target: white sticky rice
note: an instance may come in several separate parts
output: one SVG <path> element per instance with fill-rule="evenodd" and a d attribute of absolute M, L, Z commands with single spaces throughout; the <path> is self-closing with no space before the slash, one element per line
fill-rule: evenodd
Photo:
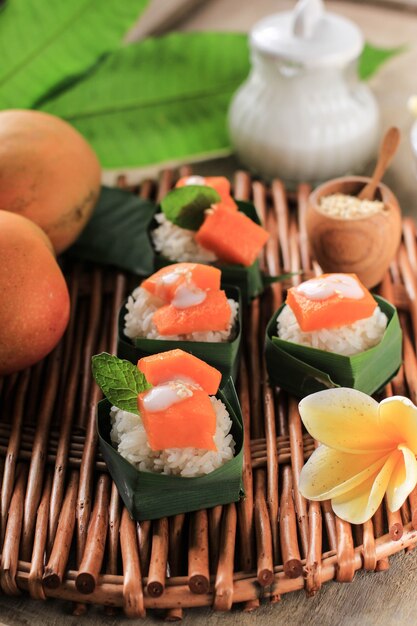
<path fill-rule="evenodd" d="M 129 297 L 126 306 L 128 312 L 125 316 L 125 327 L 124 332 L 126 336 L 132 339 L 140 337 L 153 339 L 191 341 L 214 342 L 225 342 L 230 340 L 234 327 L 238 312 L 238 303 L 231 299 L 227 299 L 231 309 L 230 321 L 228 328 L 223 331 L 216 331 L 198 332 L 182 335 L 159 335 L 156 327 L 153 321 L 153 316 L 156 310 L 161 307 L 164 303 L 161 299 L 151 294 L 142 287 L 137 287 Z"/>
<path fill-rule="evenodd" d="M 159 226 L 151 232 L 151 235 L 156 251 L 172 261 L 183 262 L 209 263 L 217 260 L 216 254 L 204 248 L 197 243 L 194 237 L 194 232 L 175 225 L 167 219 L 163 213 L 158 213 L 155 218 Z"/>
<path fill-rule="evenodd" d="M 149 446 L 145 430 L 140 416 L 119 409 L 113 406 L 110 413 L 112 428 L 110 438 L 120 454 L 129 462 L 139 470 L 188 477 L 198 476 L 210 473 L 234 457 L 235 444 L 231 432 L 232 421 L 225 406 L 220 400 L 211 395 L 210 399 L 216 413 L 216 431 L 213 439 L 218 450 L 210 451 L 194 448 L 172 448 L 161 451 L 153 451 Z"/>
<path fill-rule="evenodd" d="M 378 306 L 372 316 L 358 321 L 352 324 L 335 328 L 306 332 L 302 331 L 291 308 L 286 304 L 277 320 L 277 333 L 280 338 L 294 343 L 348 356 L 360 353 L 380 343 L 386 328 L 388 319 Z"/>

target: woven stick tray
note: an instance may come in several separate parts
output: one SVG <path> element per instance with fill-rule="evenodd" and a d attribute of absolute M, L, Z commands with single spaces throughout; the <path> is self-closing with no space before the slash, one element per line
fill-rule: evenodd
<path fill-rule="evenodd" d="M 51 356 L 29 370 L 0 380 L 0 585 L 3 592 L 13 596 L 25 591 L 38 600 L 54 597 L 75 601 L 75 610 L 81 612 L 88 603 L 122 608 L 129 617 L 143 616 L 148 608 L 166 609 L 167 619 L 181 619 L 183 608 L 210 605 L 217 610 L 229 610 L 237 602 L 246 610 L 256 609 L 262 596 L 276 602 L 283 593 L 304 589 L 313 596 L 327 580 L 351 581 L 359 568 L 377 572 L 389 568 L 388 556 L 417 544 L 417 489 L 398 513 L 390 513 L 384 503 L 370 522 L 354 527 L 336 517 L 328 503 L 307 502 L 297 490 L 299 471 L 314 448 L 314 442 L 303 430 L 295 399 L 268 385 L 262 353 L 265 322 L 282 301 L 282 287 L 278 283 L 245 311 L 245 345 L 237 384 L 245 423 L 244 476 L 245 499 L 235 504 L 152 522 L 134 523 L 123 506 L 98 449 L 94 410 L 101 395 L 90 374 L 90 355 L 104 350 L 115 353 L 117 312 L 125 296 L 138 281 L 134 277 L 100 267 L 74 265 L 67 275 L 72 303 L 72 318 L 66 335 Z M 309 258 L 304 220 L 309 187 L 303 183 L 295 195 L 287 195 L 282 184 L 275 180 L 270 188 L 239 171 L 234 178 L 236 198 L 252 199 L 271 234 L 262 263 L 272 275 L 283 269 L 310 273 L 320 270 Z M 380 287 L 381 294 L 398 306 L 404 334 L 404 365 L 384 393 L 406 395 L 417 402 L 417 243 L 414 222 L 404 219 L 402 248 Z M 147 181 L 134 191 L 144 197 L 162 198 L 174 181 L 173 171 L 165 171 L 158 184 Z"/>

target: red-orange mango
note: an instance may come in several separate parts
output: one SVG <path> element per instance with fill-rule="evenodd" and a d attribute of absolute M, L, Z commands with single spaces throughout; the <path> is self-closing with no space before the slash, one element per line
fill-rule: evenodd
<path fill-rule="evenodd" d="M 52 242 L 56 252 L 60 253 L 72 244 L 81 232 L 90 217 L 99 195 L 100 187 L 100 167 L 97 157 L 85 139 L 71 125 L 56 117 L 39 111 L 19 110 L 8 110 L 0 112 L 0 209 L 16 213 L 32 220 L 44 230 Z"/>
<path fill-rule="evenodd" d="M 70 306 L 69 296 L 66 282 L 53 254 L 52 246 L 46 235 L 36 224 L 21 216 L 0 210 L 0 376 L 21 370 L 39 361 L 53 349 L 65 331 L 68 322 Z"/>

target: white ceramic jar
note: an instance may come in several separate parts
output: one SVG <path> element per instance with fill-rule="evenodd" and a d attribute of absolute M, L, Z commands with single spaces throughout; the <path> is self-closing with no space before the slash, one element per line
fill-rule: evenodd
<path fill-rule="evenodd" d="M 249 77 L 234 96 L 229 112 L 229 129 L 232 143 L 242 163 L 265 178 L 279 177 L 291 185 L 301 181 L 317 182 L 349 173 L 360 173 L 376 152 L 379 130 L 379 118 L 377 105 L 369 88 L 357 79 L 356 62 L 363 48 L 363 37 L 358 28 L 349 20 L 325 11 L 322 0 L 300 0 L 293 12 L 284 12 L 264 19 L 253 27 L 250 37 L 252 69 Z"/>

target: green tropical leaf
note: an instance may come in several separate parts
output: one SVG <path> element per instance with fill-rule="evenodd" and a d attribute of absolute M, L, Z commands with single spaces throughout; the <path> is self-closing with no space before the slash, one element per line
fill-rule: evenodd
<path fill-rule="evenodd" d="M 30 108 L 49 94 L 55 92 L 61 87 L 70 85 L 96 63 L 101 56 L 118 48 L 123 35 L 147 4 L 147 0 L 103 0 L 99 2 L 92 0 L 9 0 L 2 9 L 0 16 L 0 108 Z"/>
<path fill-rule="evenodd" d="M 154 203 L 122 189 L 102 187 L 100 196 L 91 219 L 75 243 L 65 254 L 76 258 L 106 265 L 112 265 L 145 277 L 154 271 L 154 252 L 149 238 L 148 231 L 157 208 Z"/>
<path fill-rule="evenodd" d="M 108 57 L 95 71 L 68 91 L 43 105 L 42 109 L 67 119 L 84 135 L 96 151 L 103 166 L 109 168 L 145 165 L 175 159 L 220 152 L 230 148 L 226 125 L 226 114 L 231 96 L 246 77 L 249 70 L 247 36 L 242 34 L 208 33 L 176 33 L 165 37 L 148 39 L 121 49 Z"/>
<path fill-rule="evenodd" d="M 382 48 L 376 47 L 368 43 L 366 43 L 358 64 L 358 70 L 359 76 L 362 80 L 366 80 L 372 77 L 377 71 L 381 65 L 393 57 L 405 51 L 406 47 L 402 46 L 393 48 Z"/>

